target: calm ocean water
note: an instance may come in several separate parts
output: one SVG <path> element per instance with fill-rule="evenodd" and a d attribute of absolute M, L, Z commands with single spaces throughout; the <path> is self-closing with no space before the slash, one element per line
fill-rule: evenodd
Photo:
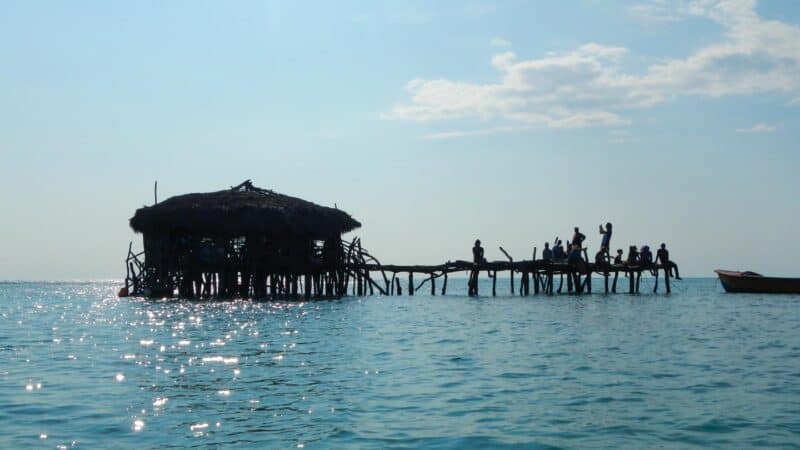
<path fill-rule="evenodd" d="M 800 447 L 800 296 L 726 295 L 714 279 L 697 279 L 675 284 L 674 294 L 466 298 L 466 280 L 451 281 L 449 291 L 460 296 L 371 297 L 309 302 L 196 301 L 116 299 L 114 283 L 0 283 L 0 448 L 167 448 L 195 446 L 261 448 L 701 448 Z"/>

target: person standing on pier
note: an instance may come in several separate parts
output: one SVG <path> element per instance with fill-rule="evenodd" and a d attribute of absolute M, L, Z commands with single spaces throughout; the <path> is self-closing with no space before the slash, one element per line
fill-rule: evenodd
<path fill-rule="evenodd" d="M 671 272 L 674 270 L 675 277 L 677 280 L 681 280 L 677 264 L 673 262 L 669 259 L 669 253 L 666 248 L 665 243 L 661 243 L 660 248 L 657 252 L 656 257 L 656 264 L 661 263 L 665 268 Z"/>
<path fill-rule="evenodd" d="M 580 245 L 573 244 L 570 249 L 568 257 L 568 263 L 572 265 L 577 264 L 584 261 L 581 254 L 582 249 Z"/>
<path fill-rule="evenodd" d="M 579 227 L 575 227 L 574 232 L 571 243 L 573 247 L 576 246 L 579 248 L 582 248 L 583 241 L 585 240 L 586 236 L 579 231 Z"/>
<path fill-rule="evenodd" d="M 481 240 L 476 240 L 474 246 L 472 250 L 473 254 L 473 262 L 477 264 L 482 264 L 487 262 L 484 256 L 484 250 L 481 245 Z"/>
<path fill-rule="evenodd" d="M 610 242 L 612 235 L 612 224 L 609 222 L 607 222 L 604 230 L 602 223 L 599 227 L 599 231 L 602 236 L 601 246 L 600 248 L 606 252 L 610 252 Z"/>
<path fill-rule="evenodd" d="M 553 252 L 550 248 L 548 242 L 545 242 L 544 247 L 544 249 L 542 253 L 542 258 L 544 261 L 548 261 L 548 262 L 553 260 Z"/>

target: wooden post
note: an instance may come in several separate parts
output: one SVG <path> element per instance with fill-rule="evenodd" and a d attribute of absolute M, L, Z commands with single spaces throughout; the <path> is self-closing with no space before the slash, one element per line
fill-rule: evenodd
<path fill-rule="evenodd" d="M 413 272 L 409 272 L 408 283 L 408 295 L 413 297 L 414 293 L 413 276 Z"/>
<path fill-rule="evenodd" d="M 401 282 L 400 282 L 399 278 L 395 278 L 396 290 L 398 296 L 402 296 L 403 295 L 402 292 Z"/>
<path fill-rule="evenodd" d="M 586 292 L 589 294 L 593 293 L 592 292 L 592 272 L 590 269 L 588 273 L 586 276 Z"/>
<path fill-rule="evenodd" d="M 534 283 L 534 294 L 537 295 L 539 294 L 540 286 L 540 279 L 539 272 L 535 270 L 532 273 L 532 279 Z"/>
<path fill-rule="evenodd" d="M 468 285 L 468 296 L 478 296 L 478 276 L 479 272 L 477 269 L 473 269 L 470 273 Z"/>
<path fill-rule="evenodd" d="M 442 288 L 441 293 L 441 295 L 446 295 L 447 284 L 448 280 L 448 275 L 445 271 L 444 275 L 444 279 Z"/>
<path fill-rule="evenodd" d="M 635 290 L 635 285 L 634 287 L 635 279 L 634 281 L 635 275 L 633 271 L 628 271 L 629 277 L 629 294 L 634 294 Z"/>
<path fill-rule="evenodd" d="M 431 296 L 435 296 L 436 295 L 435 278 L 433 273 L 431 273 L 430 284 L 431 282 Z"/>
<path fill-rule="evenodd" d="M 665 275 L 664 277 L 665 281 L 665 285 L 666 291 L 667 293 L 671 293 L 670 280 L 670 268 L 666 266 L 665 271 Z"/>
<path fill-rule="evenodd" d="M 609 293 L 609 273 L 607 270 L 604 274 L 604 293 L 607 294 Z"/>
<path fill-rule="evenodd" d="M 567 289 L 568 293 L 572 293 L 573 291 L 573 276 L 572 269 L 570 268 L 567 273 Z"/>
<path fill-rule="evenodd" d="M 655 278 L 654 282 L 653 293 L 656 293 L 658 288 L 659 275 L 659 271 L 657 268 L 655 271 Z"/>
<path fill-rule="evenodd" d="M 614 272 L 614 277 L 612 291 L 614 293 L 618 292 L 617 291 L 617 283 L 619 272 L 618 270 Z"/>
<path fill-rule="evenodd" d="M 304 295 L 307 300 L 311 298 L 311 275 L 307 272 L 304 276 Z"/>
<path fill-rule="evenodd" d="M 529 281 L 530 279 L 528 271 L 524 271 L 522 277 L 524 290 L 524 294 L 523 295 L 527 297 L 529 294 Z"/>
<path fill-rule="evenodd" d="M 496 269 L 493 273 L 492 280 L 492 295 L 495 296 L 496 296 L 496 284 L 497 276 L 497 272 Z"/>
<path fill-rule="evenodd" d="M 642 271 L 640 270 L 637 274 L 636 281 L 635 292 L 638 294 L 640 291 L 640 282 Z"/>

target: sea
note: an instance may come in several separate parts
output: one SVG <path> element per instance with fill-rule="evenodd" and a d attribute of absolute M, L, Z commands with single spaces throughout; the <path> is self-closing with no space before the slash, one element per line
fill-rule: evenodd
<path fill-rule="evenodd" d="M 172 299 L 116 298 L 119 282 L 0 282 L 0 449 L 144 448 L 426 449 L 689 448 L 800 448 L 800 296 L 726 294 L 714 278 L 674 280 L 672 294 L 654 293 L 644 278 L 640 294 L 511 296 L 507 280 L 498 280 L 499 296 L 467 297 L 467 280 L 449 279 L 448 296 L 432 296 L 425 286 L 413 296 L 376 296 L 307 301 L 207 301 Z M 480 293 L 492 292 L 485 279 Z"/>

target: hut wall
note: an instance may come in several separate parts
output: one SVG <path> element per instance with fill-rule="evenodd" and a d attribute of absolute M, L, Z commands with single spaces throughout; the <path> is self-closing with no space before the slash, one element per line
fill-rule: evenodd
<path fill-rule="evenodd" d="M 344 263 L 345 258 L 340 235 L 329 236 L 323 239 L 305 236 L 280 237 L 251 234 L 244 236 L 210 236 L 176 232 L 168 233 L 144 233 L 145 264 L 145 294 L 154 297 L 177 295 L 188 298 L 211 297 L 256 297 L 298 295 L 302 292 L 304 296 L 342 295 L 345 274 Z M 309 284 L 300 279 L 308 278 L 316 280 Z"/>

